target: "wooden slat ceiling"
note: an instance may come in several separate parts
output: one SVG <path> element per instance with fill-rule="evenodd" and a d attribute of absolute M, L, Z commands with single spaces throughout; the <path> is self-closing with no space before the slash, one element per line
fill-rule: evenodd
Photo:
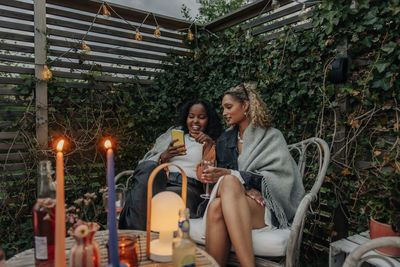
<path fill-rule="evenodd" d="M 253 2 L 238 9 L 232 12 L 218 18 L 206 24 L 205 26 L 209 31 L 214 32 L 220 31 L 255 17 L 272 10 L 271 3 L 273 2 L 270 0 L 259 0 Z M 281 6 L 282 6 L 292 2 L 292 0 L 279 0 Z"/>

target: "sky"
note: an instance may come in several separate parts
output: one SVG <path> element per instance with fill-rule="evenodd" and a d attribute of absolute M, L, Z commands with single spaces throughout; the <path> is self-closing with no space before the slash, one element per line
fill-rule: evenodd
<path fill-rule="evenodd" d="M 156 13 L 176 18 L 183 19 L 181 12 L 181 8 L 182 4 L 184 4 L 191 9 L 191 15 L 193 19 L 198 12 L 198 8 L 201 6 L 198 0 L 108 0 L 108 2 L 117 4 L 142 10 Z"/>

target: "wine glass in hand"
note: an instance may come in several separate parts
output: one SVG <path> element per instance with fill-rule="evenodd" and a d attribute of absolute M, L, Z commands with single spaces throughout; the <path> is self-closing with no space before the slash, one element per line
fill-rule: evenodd
<path fill-rule="evenodd" d="M 208 167 L 213 166 L 214 166 L 214 161 L 201 160 L 200 163 L 201 170 L 202 172 L 208 168 Z M 206 183 L 205 194 L 201 194 L 200 197 L 204 199 L 210 199 L 209 188 L 209 183 Z"/>

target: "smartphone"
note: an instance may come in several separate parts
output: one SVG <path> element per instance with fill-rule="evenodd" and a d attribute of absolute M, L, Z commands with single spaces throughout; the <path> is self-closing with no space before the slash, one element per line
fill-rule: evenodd
<path fill-rule="evenodd" d="M 179 140 L 174 143 L 174 146 L 178 146 L 185 145 L 184 136 L 184 131 L 175 129 L 172 129 L 171 134 L 171 140 L 174 140 L 178 139 Z M 185 154 L 185 152 L 183 150 L 181 154 Z"/>

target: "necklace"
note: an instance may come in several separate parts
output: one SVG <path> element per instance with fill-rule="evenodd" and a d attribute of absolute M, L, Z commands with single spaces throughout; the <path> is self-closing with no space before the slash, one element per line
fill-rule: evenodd
<path fill-rule="evenodd" d="M 239 142 L 239 143 L 243 144 L 243 142 L 244 142 L 242 138 L 240 138 L 240 131 L 238 131 L 238 135 L 237 138 Z"/>

